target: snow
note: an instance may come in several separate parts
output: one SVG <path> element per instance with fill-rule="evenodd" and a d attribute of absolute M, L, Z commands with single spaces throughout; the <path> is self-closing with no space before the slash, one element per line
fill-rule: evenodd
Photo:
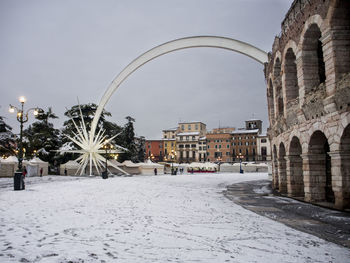
<path fill-rule="evenodd" d="M 223 196 L 222 192 L 228 184 L 251 180 L 267 179 L 267 174 L 253 174 L 211 174 L 166 176 L 116 177 L 105 180 L 99 178 L 57 177 L 33 178 L 37 183 L 27 184 L 25 191 L 13 191 L 11 185 L 6 186 L 10 179 L 1 178 L 0 185 L 0 262 L 160 262 L 347 262 L 350 257 L 350 250 L 293 229 L 244 209 Z"/>
<path fill-rule="evenodd" d="M 260 130 L 259 129 L 255 129 L 251 130 L 242 129 L 240 130 L 232 131 L 231 134 L 239 134 L 252 133 L 256 133 Z"/>

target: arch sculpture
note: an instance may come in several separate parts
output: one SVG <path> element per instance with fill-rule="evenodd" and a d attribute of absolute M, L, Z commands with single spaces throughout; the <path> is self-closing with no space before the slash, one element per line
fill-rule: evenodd
<path fill-rule="evenodd" d="M 105 139 L 104 132 L 100 130 L 96 135 L 97 124 L 101 114 L 105 106 L 113 94 L 127 77 L 144 64 L 162 55 L 178 50 L 189 48 L 206 47 L 221 48 L 237 52 L 248 56 L 260 63 L 263 64 L 268 62 L 268 58 L 267 53 L 249 44 L 234 39 L 214 36 L 196 36 L 178 39 L 163 44 L 149 50 L 134 60 L 120 72 L 110 85 L 102 97 L 97 109 L 92 123 L 90 132 L 87 131 L 84 122 L 80 129 L 76 126 L 77 130 L 76 139 L 70 138 L 82 148 L 78 152 L 82 155 L 79 159 L 81 160 L 81 174 L 89 162 L 90 164 L 90 176 L 92 173 L 92 164 L 94 163 L 97 168 L 101 165 L 103 158 L 100 154 L 101 152 L 100 147 L 102 147 Z M 111 162 L 110 166 L 114 166 Z M 109 141 L 114 138 L 110 138 Z"/>

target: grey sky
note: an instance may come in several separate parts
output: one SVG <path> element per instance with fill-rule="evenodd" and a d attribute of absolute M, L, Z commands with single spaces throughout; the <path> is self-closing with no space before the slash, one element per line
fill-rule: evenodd
<path fill-rule="evenodd" d="M 18 124 L 13 116 L 8 113 L 8 103 L 18 105 L 18 96 L 25 95 L 27 99 L 26 107 L 38 106 L 47 109 L 50 105 L 60 118 L 54 123 L 58 129 L 66 119 L 63 115 L 65 109 L 77 104 L 77 96 L 81 103 L 98 102 L 110 83 L 123 68 L 144 52 L 160 44 L 178 38 L 200 35 L 213 35 L 234 38 L 254 45 L 265 51 L 270 51 L 275 35 L 280 34 L 280 25 L 293 0 L 136 0 L 99 0 L 69 0 L 0 0 L 0 85 L 1 89 L 0 104 L 0 115 L 6 117 L 9 124 L 18 132 Z M 110 120 L 122 125 L 126 122 L 124 117 L 130 115 L 136 119 L 135 127 L 137 135 L 143 135 L 150 139 L 160 138 L 162 129 L 175 127 L 179 121 L 203 121 L 209 129 L 220 126 L 243 126 L 243 121 L 253 116 L 263 120 L 265 130 L 268 125 L 266 98 L 266 88 L 263 72 L 263 66 L 251 58 L 227 50 L 208 48 L 192 48 L 171 53 L 158 58 L 146 64 L 129 77 L 115 93 L 105 108 L 113 114 Z"/>

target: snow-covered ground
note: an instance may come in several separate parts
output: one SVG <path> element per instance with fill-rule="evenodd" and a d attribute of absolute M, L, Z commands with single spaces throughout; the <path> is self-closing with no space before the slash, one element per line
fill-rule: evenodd
<path fill-rule="evenodd" d="M 225 198 L 221 192 L 226 185 L 242 181 L 266 179 L 267 174 L 196 174 L 194 175 L 118 177 L 105 180 L 98 178 L 73 178 L 66 181 L 60 177 L 49 179 L 35 178 L 36 182 L 42 180 L 46 182 L 27 185 L 25 191 L 14 191 L 11 186 L 0 188 L 0 262 L 182 262 L 349 262 L 350 250 L 293 229 L 244 209 Z"/>

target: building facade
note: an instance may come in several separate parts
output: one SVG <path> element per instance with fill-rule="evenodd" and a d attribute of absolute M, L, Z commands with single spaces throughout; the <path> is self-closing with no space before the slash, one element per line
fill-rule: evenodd
<path fill-rule="evenodd" d="M 167 160 L 171 160 L 175 158 L 175 162 L 176 160 L 174 153 L 176 152 L 176 138 L 177 128 L 173 128 L 171 129 L 163 130 L 163 142 L 164 156 L 166 159 Z"/>
<path fill-rule="evenodd" d="M 205 137 L 206 131 L 206 125 L 201 122 L 183 122 L 179 124 L 177 131 L 176 138 L 176 153 L 178 162 L 182 163 L 199 162 L 199 151 L 200 141 L 202 144 L 203 140 L 199 140 L 203 137 Z M 203 144 L 200 146 L 203 147 Z"/>
<path fill-rule="evenodd" d="M 268 133 L 271 142 L 273 171 L 273 187 L 282 193 L 291 196 L 298 197 L 310 202 L 321 202 L 340 209 L 350 208 L 350 58 L 350 0 L 294 0 L 282 23 L 282 31 L 280 36 L 275 38 L 268 62 L 265 66 L 265 75 L 267 86 L 268 109 L 270 126 Z"/>
<path fill-rule="evenodd" d="M 149 159 L 155 162 L 163 161 L 164 159 L 164 153 L 163 140 L 146 140 L 145 143 L 145 159 Z"/>

